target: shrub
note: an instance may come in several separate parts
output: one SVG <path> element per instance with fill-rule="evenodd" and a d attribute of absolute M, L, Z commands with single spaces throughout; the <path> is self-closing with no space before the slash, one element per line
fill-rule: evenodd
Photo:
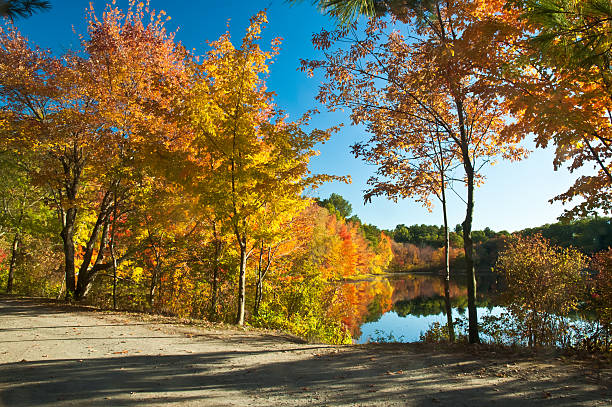
<path fill-rule="evenodd" d="M 519 342 L 526 342 L 530 346 L 556 346 L 566 344 L 571 333 L 568 315 L 578 309 L 579 303 L 586 293 L 586 281 L 584 270 L 587 264 L 587 259 L 583 254 L 572 248 L 561 248 L 553 245 L 539 234 L 525 237 L 517 237 L 509 241 L 505 250 L 500 254 L 495 269 L 505 277 L 507 287 L 502 297 L 510 314 L 517 322 L 516 334 Z"/>
<path fill-rule="evenodd" d="M 612 248 L 594 255 L 590 264 L 590 268 L 596 273 L 592 280 L 593 286 L 593 290 L 591 294 L 591 307 L 594 311 L 597 323 L 597 328 L 592 336 L 587 339 L 590 347 L 594 347 L 600 350 L 612 351 Z"/>

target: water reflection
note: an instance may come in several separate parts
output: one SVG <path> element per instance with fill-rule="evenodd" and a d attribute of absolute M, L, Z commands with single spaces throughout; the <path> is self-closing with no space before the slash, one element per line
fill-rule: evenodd
<path fill-rule="evenodd" d="M 445 323 L 443 290 L 443 283 L 439 276 L 428 274 L 402 274 L 378 277 L 365 281 L 346 283 L 342 291 L 351 299 L 350 303 L 355 304 L 355 308 L 346 314 L 343 320 L 357 343 L 364 343 L 372 340 L 389 339 L 409 342 L 419 340 L 419 336 L 434 322 Z M 478 285 L 479 295 L 477 303 L 480 315 L 487 313 L 500 314 L 501 308 L 495 307 L 494 294 L 497 289 L 496 275 L 488 273 L 479 277 Z M 464 314 L 467 306 L 467 290 L 460 277 L 451 281 L 450 291 L 454 317 L 458 318 Z"/>

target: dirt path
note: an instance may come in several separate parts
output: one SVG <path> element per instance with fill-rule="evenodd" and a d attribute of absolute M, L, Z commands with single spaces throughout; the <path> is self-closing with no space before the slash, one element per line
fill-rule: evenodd
<path fill-rule="evenodd" d="M 345 405 L 382 406 L 612 406 L 612 376 L 609 369 L 594 369 L 592 365 L 537 359 L 521 358 L 491 353 L 476 355 L 422 345 L 379 345 L 339 347 L 298 343 L 285 336 L 258 332 L 205 329 L 148 321 L 126 315 L 63 309 L 30 301 L 0 298 L 0 406 L 140 406 L 163 405 L 189 406 L 302 405 L 325 406 Z"/>

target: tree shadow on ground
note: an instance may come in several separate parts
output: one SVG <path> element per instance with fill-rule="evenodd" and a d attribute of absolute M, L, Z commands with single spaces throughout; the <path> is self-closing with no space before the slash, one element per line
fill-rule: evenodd
<path fill-rule="evenodd" d="M 190 338 L 178 336 L 158 336 L 155 331 L 162 329 L 153 323 L 134 337 L 108 335 L 108 340 L 131 339 L 154 342 L 159 338 L 174 338 L 174 344 L 206 344 L 207 350 L 188 354 L 152 355 L 124 354 L 98 358 L 39 360 L 0 364 L 0 406 L 104 406 L 108 405 L 139 406 L 176 404 L 195 405 L 219 405 L 238 404 L 275 405 L 279 404 L 323 406 L 336 405 L 485 406 L 552 406 L 559 407 L 604 405 L 612 396 L 609 380 L 599 377 L 585 377 L 585 371 L 553 362 L 548 371 L 523 370 L 520 374 L 513 372 L 514 367 L 532 362 L 529 356 L 489 355 L 481 356 L 411 344 L 357 346 L 338 348 L 315 345 L 291 345 L 283 338 L 270 334 L 237 331 L 230 334 L 210 331 L 193 331 L 191 327 L 173 327 Z M 66 311 L 21 301 L 2 308 L 2 317 L 9 312 L 16 317 L 58 313 Z M 106 327 L 112 331 L 114 324 L 102 321 L 100 325 L 75 325 L 75 328 Z M 60 337 L 48 341 L 73 341 L 72 337 Z M 124 326 L 132 323 L 127 320 L 116 324 Z M 64 322 L 55 328 L 70 328 Z M 24 332 L 39 328 L 26 326 Z"/>
<path fill-rule="evenodd" d="M 42 313 L 47 314 L 64 314 L 67 312 L 95 312 L 101 310 L 95 307 L 80 303 L 68 302 L 64 300 L 36 297 L 23 297 L 18 295 L 8 294 L 0 294 L 0 301 L 2 305 L 0 316 L 13 316 L 18 315 L 29 316 Z"/>
<path fill-rule="evenodd" d="M 271 404 L 279 398 L 299 405 L 306 404 L 318 406 L 386 403 L 420 406 L 446 405 L 467 406 L 514 406 L 518 405 L 557 406 L 591 405 L 607 396 L 601 386 L 594 385 L 586 386 L 584 377 L 571 376 L 555 379 L 543 377 L 540 382 L 512 379 L 495 384 L 473 382 L 472 378 L 459 377 L 483 368 L 479 361 L 465 361 L 458 364 L 456 355 L 403 356 L 394 352 L 372 353 L 358 349 L 299 360 L 264 363 L 253 366 L 240 366 L 240 358 L 271 351 L 239 351 L 159 356 L 126 356 L 79 360 L 68 359 L 0 364 L 0 400 L 7 406 L 42 406 L 64 404 L 96 406 L 113 404 L 135 406 L 197 401 L 201 404 L 223 405 L 235 394 L 259 404 Z M 568 383 L 574 385 L 575 389 L 567 390 Z"/>

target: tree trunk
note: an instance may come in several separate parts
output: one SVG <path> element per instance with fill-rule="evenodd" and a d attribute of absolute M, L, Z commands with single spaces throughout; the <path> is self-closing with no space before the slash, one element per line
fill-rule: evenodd
<path fill-rule="evenodd" d="M 213 272 L 211 299 L 210 304 L 209 319 L 215 321 L 217 316 L 216 312 L 218 292 L 219 266 L 221 254 L 222 246 L 222 242 L 218 239 L 217 232 L 216 224 L 217 223 L 213 222 L 213 233 L 214 255 Z"/>
<path fill-rule="evenodd" d="M 218 290 L 219 266 L 217 259 L 216 258 L 213 267 L 213 274 L 212 289 L 210 306 L 209 319 L 213 321 L 217 319 L 217 313 L 216 309 L 217 305 Z"/>
<path fill-rule="evenodd" d="M 239 243 L 240 249 L 240 257 L 239 276 L 238 299 L 238 309 L 237 313 L 236 324 L 241 326 L 244 325 L 245 317 L 246 284 L 246 268 L 247 256 L 246 239 L 240 239 Z"/>
<path fill-rule="evenodd" d="M 265 250 L 263 240 L 261 244 L 260 252 L 256 290 L 254 310 L 254 314 L 257 315 L 263 299 L 263 282 L 265 278 L 271 267 L 276 248 L 273 253 L 272 246 L 268 246 L 266 255 L 265 264 L 263 258 Z"/>
<path fill-rule="evenodd" d="M 468 329 L 469 343 L 479 343 L 477 310 L 476 307 L 476 299 L 477 287 L 473 255 L 473 243 L 471 235 L 474 205 L 474 179 L 475 173 L 469 149 L 470 144 L 465 125 L 465 121 L 463 107 L 463 102 L 458 95 L 455 99 L 459 124 L 460 134 L 460 147 L 462 155 L 462 163 L 465 171 L 467 183 L 467 192 L 466 213 L 465 218 L 462 224 L 463 230 L 466 276 L 466 282 L 468 294 L 468 317 L 469 325 Z"/>
<path fill-rule="evenodd" d="M 117 197 L 115 192 L 114 196 L 113 213 L 111 236 L 110 241 L 110 253 L 112 261 L 113 277 L 112 297 L 113 301 L 113 310 L 117 310 L 117 261 L 115 251 L 115 245 L 117 213 Z"/>
<path fill-rule="evenodd" d="M 85 165 L 85 160 L 82 151 L 75 142 L 71 148 L 66 148 L 63 155 L 59 159 L 61 163 L 66 181 L 58 190 L 60 201 L 57 202 L 61 219 L 62 227 L 61 235 L 63 243 L 63 248 L 65 261 L 66 301 L 74 300 L 76 295 L 75 251 L 74 236 L 76 220 L 78 209 L 75 204 L 80 186 L 80 181 L 83 169 Z M 66 199 L 72 206 L 65 210 L 63 199 Z"/>
<path fill-rule="evenodd" d="M 455 341 L 455 336 L 451 302 L 450 297 L 450 255 L 449 250 L 450 244 L 447 213 L 445 189 L 445 180 L 442 172 L 442 189 L 441 187 L 442 205 L 444 222 L 445 244 L 444 248 L 445 256 L 445 273 L 443 277 L 445 306 L 447 318 L 447 324 L 449 339 L 451 343 Z"/>
<path fill-rule="evenodd" d="M 471 235 L 474 203 L 473 195 L 474 193 L 474 172 L 470 162 L 466 167 L 466 172 L 468 184 L 468 196 L 465 221 L 462 224 L 463 232 L 466 274 L 466 282 L 468 294 L 469 343 L 479 343 L 478 324 L 476 301 L 477 285 L 476 278 L 473 255 L 473 243 Z"/>
<path fill-rule="evenodd" d="M 95 278 L 98 271 L 95 267 L 90 267 L 91 259 L 94 248 L 88 248 L 89 244 L 86 249 L 83 261 L 79 270 L 75 294 L 75 300 L 83 300 L 87 295 Z M 104 257 L 104 252 L 106 249 L 108 229 L 108 223 L 106 222 L 103 227 L 101 240 L 98 255 L 94 265 L 100 265 Z M 95 227 L 91 237 L 97 240 L 100 234 L 99 227 Z"/>
<path fill-rule="evenodd" d="M 256 287 L 256 292 L 254 310 L 254 315 L 259 315 L 259 309 L 260 307 L 263 294 L 263 278 L 259 277 L 258 278 L 258 279 Z"/>
<path fill-rule="evenodd" d="M 60 235 L 62 236 L 65 265 L 66 297 L 67 301 L 73 300 L 75 296 L 76 283 L 75 268 L 74 225 L 76 220 L 77 208 L 68 208 L 63 215 L 63 227 Z"/>
<path fill-rule="evenodd" d="M 156 291 L 157 286 L 156 285 L 156 278 L 155 273 L 152 277 L 149 289 L 149 293 L 147 299 L 148 304 L 151 311 L 153 308 L 154 302 L 154 298 Z"/>
<path fill-rule="evenodd" d="M 13 241 L 11 253 L 11 258 L 9 268 L 8 278 L 7 282 L 6 291 L 8 293 L 12 293 L 13 289 L 14 280 L 14 276 L 16 265 L 18 248 L 19 250 L 20 237 L 19 233 L 16 233 Z"/>
<path fill-rule="evenodd" d="M 94 264 L 99 265 L 104 260 L 106 248 L 108 241 L 108 232 L 110 215 L 109 211 L 112 200 L 110 191 L 107 191 L 104 196 L 99 209 L 98 217 L 85 247 L 82 264 L 79 269 L 79 273 L 75 293 L 75 299 L 78 300 L 85 298 L 98 271 L 95 267 L 90 267 L 97 241 L 100 240 L 98 255 Z"/>
<path fill-rule="evenodd" d="M 117 310 L 117 263 L 113 248 L 111 245 L 111 254 L 113 265 L 113 283 L 112 292 L 113 306 L 113 310 Z"/>
<path fill-rule="evenodd" d="M 161 266 L 160 262 L 156 259 L 156 266 L 155 266 L 152 274 L 151 279 L 149 290 L 149 294 L 147 300 L 150 309 L 152 310 L 154 305 L 154 298 L 156 293 L 157 287 L 157 282 L 159 275 L 161 271 Z"/>
<path fill-rule="evenodd" d="M 263 287 L 263 260 L 264 246 L 262 241 L 261 243 L 259 257 L 258 267 L 257 272 L 257 281 L 256 286 L 254 306 L 253 311 L 254 315 L 258 315 L 260 303 L 262 295 Z"/>

